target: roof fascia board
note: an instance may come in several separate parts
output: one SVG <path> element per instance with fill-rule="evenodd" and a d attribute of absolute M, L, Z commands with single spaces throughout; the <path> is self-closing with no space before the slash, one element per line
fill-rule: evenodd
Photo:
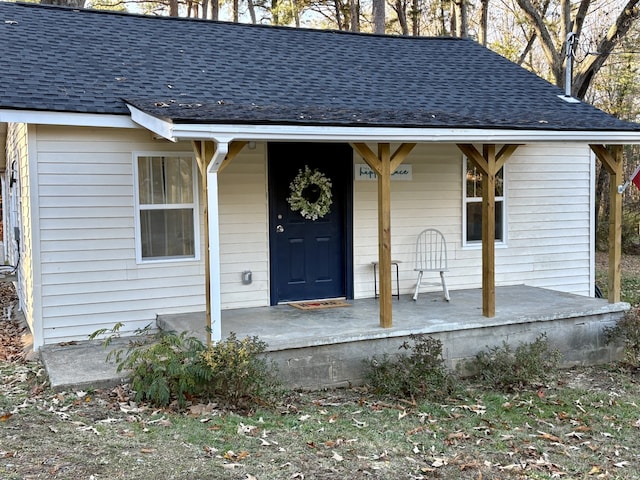
<path fill-rule="evenodd" d="M 131 120 L 137 124 L 147 129 L 156 135 L 174 142 L 178 142 L 179 138 L 174 136 L 173 131 L 173 123 L 148 114 L 145 112 L 129 104 L 126 104 L 131 114 Z M 209 136 L 202 136 L 198 139 L 209 139 Z"/>
<path fill-rule="evenodd" d="M 571 131 L 492 129 L 369 127 L 286 125 L 216 124 L 181 124 L 162 119 L 146 113 L 131 105 L 127 105 L 132 114 L 132 120 L 156 134 L 174 142 L 182 140 L 212 140 L 218 142 L 228 142 L 233 140 L 248 141 L 320 141 L 353 142 L 425 143 L 429 142 L 450 143 L 532 143 L 571 142 L 613 144 L 640 144 L 640 131 Z"/>
<path fill-rule="evenodd" d="M 0 122 L 13 123 L 39 124 L 44 125 L 80 126 L 99 127 L 132 128 L 141 128 L 129 116 L 125 115 L 86 113 L 61 112 L 26 110 L 0 110 Z"/>

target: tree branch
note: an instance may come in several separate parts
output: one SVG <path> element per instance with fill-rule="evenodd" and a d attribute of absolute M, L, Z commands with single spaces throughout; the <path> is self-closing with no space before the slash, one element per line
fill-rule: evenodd
<path fill-rule="evenodd" d="M 557 84 L 561 84 L 563 79 L 563 70 L 562 66 L 563 60 L 555 45 L 550 33 L 546 26 L 542 17 L 532 4 L 530 0 L 517 0 L 517 2 L 532 25 L 536 32 L 541 44 L 543 50 L 555 79 Z"/>
<path fill-rule="evenodd" d="M 595 75 L 600 69 L 606 61 L 616 46 L 620 43 L 631 27 L 640 15 L 640 9 L 638 5 L 639 0 L 629 0 L 618 16 L 615 22 L 610 28 L 605 37 L 601 39 L 598 44 L 596 54 L 589 57 L 581 64 L 574 78 L 574 85 L 572 89 L 576 97 L 582 99 L 585 95 Z"/>

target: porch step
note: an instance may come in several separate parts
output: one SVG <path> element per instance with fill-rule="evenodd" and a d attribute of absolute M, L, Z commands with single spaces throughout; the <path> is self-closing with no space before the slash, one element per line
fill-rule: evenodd
<path fill-rule="evenodd" d="M 187 331 L 189 335 L 194 336 L 204 343 L 207 341 L 206 318 L 205 312 L 188 312 L 190 313 L 172 314 L 164 314 L 156 316 L 156 325 L 158 329 L 165 331 L 171 331 L 179 333 Z"/>

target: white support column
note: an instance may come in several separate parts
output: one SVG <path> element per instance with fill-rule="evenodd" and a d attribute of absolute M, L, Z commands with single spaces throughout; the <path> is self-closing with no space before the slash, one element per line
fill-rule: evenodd
<path fill-rule="evenodd" d="M 219 221 L 218 176 L 217 171 L 220 165 L 228 153 L 229 143 L 220 141 L 207 167 L 207 194 L 208 233 L 209 265 L 210 291 L 211 331 L 210 333 L 212 342 L 221 340 L 221 316 L 220 271 L 220 254 Z"/>

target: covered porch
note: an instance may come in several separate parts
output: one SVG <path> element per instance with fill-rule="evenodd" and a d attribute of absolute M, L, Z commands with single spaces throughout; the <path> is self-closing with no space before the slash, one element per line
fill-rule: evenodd
<path fill-rule="evenodd" d="M 222 336 L 227 337 L 232 331 L 239 337 L 255 336 L 267 343 L 268 356 L 275 361 L 284 380 L 290 387 L 311 388 L 344 386 L 361 381 L 364 370 L 364 360 L 385 354 L 394 355 L 411 334 L 427 334 L 442 340 L 444 360 L 452 368 L 489 346 L 501 345 L 504 340 L 515 346 L 522 342 L 531 342 L 545 332 L 553 346 L 561 352 L 563 366 L 604 363 L 617 358 L 618 348 L 605 344 L 603 332 L 605 327 L 614 325 L 629 307 L 627 303 L 587 297 L 523 285 L 496 287 L 496 314 L 489 319 L 482 313 L 482 289 L 453 290 L 451 302 L 444 302 L 441 292 L 423 293 L 415 303 L 408 294 L 392 302 L 394 325 L 388 328 L 379 328 L 379 301 L 371 298 L 348 301 L 351 306 L 313 310 L 301 310 L 286 304 L 268 307 L 227 310 L 222 311 Z M 157 326 L 163 330 L 187 331 L 199 337 L 203 342 L 207 340 L 205 311 L 185 314 L 157 316 Z"/>

